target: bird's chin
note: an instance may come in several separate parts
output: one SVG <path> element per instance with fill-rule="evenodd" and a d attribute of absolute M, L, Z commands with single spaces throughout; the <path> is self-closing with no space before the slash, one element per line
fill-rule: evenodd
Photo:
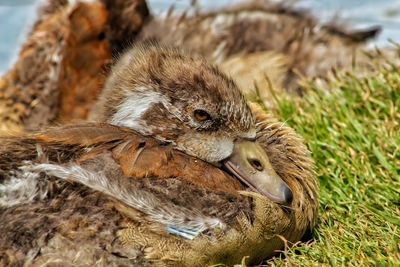
<path fill-rule="evenodd" d="M 268 198 L 272 201 L 279 204 L 287 205 L 291 202 L 293 197 L 292 192 L 288 185 L 283 181 L 275 171 L 270 162 L 268 157 L 263 149 L 258 142 L 244 140 L 236 141 L 232 154 L 226 159 L 219 163 L 244 185 L 250 189 Z"/>

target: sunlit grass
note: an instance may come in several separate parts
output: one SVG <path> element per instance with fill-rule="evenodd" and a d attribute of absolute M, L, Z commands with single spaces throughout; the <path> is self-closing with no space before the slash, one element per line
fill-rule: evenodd
<path fill-rule="evenodd" d="M 305 93 L 304 97 L 280 96 L 276 99 L 276 115 L 297 131 L 303 137 L 314 158 L 320 187 L 320 196 L 319 223 L 313 234 L 313 242 L 297 245 L 285 252 L 286 258 L 282 260 L 276 258 L 267 262 L 272 265 L 296 265 L 307 266 L 311 265 L 382 266 L 400 266 L 400 72 L 398 66 L 386 63 L 377 64 L 375 70 L 356 75 L 349 73 L 339 74 L 332 80 L 309 81 L 305 86 Z"/>

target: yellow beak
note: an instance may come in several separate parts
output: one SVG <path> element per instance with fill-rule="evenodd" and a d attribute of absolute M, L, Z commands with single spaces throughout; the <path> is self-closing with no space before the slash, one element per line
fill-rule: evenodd
<path fill-rule="evenodd" d="M 224 166 L 243 183 L 253 190 L 267 197 L 274 202 L 281 204 L 288 204 L 292 201 L 293 195 L 291 190 L 287 184 L 280 178 L 273 168 L 265 151 L 257 141 L 239 140 L 235 142 L 233 152 L 230 157 L 223 161 Z"/>

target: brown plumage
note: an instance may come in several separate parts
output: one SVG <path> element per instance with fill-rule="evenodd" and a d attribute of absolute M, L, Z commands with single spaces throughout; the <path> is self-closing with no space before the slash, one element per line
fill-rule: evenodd
<path fill-rule="evenodd" d="M 367 37 L 373 36 L 378 30 L 349 32 L 339 27 L 328 25 L 323 25 L 306 13 L 294 10 L 289 6 L 275 5 L 270 3 L 258 4 L 251 3 L 243 6 L 210 12 L 196 13 L 192 16 L 180 15 L 166 17 L 150 16 L 145 0 L 107 0 L 87 2 L 62 0 L 47 1 L 39 13 L 38 18 L 21 51 L 18 60 L 11 70 L 0 78 L 0 134 L 16 133 L 45 127 L 56 121 L 65 123 L 74 119 L 86 119 L 88 111 L 104 82 L 102 73 L 107 74 L 107 66 L 113 60 L 111 55 L 116 56 L 133 41 L 151 38 L 168 45 L 176 45 L 219 64 L 224 63 L 223 70 L 236 76 L 241 85 L 240 73 L 249 72 L 257 75 L 256 84 L 260 89 L 268 83 L 264 80 L 266 72 L 275 89 L 288 88 L 298 88 L 298 77 L 324 74 L 334 67 L 351 67 L 354 59 L 363 62 L 370 62 L 369 58 L 363 56 L 361 42 Z M 252 91 L 254 83 L 252 78 L 247 84 L 246 92 Z M 269 64 L 254 64 L 252 57 L 268 63 Z M 268 95 L 261 95 L 267 105 Z M 280 53 L 278 57 L 269 51 Z"/>
<path fill-rule="evenodd" d="M 325 74 L 333 68 L 351 68 L 355 58 L 360 63 L 368 63 L 369 59 L 363 56 L 362 50 L 367 39 L 374 37 L 379 33 L 379 29 L 364 30 L 350 30 L 340 25 L 341 21 L 327 24 L 323 24 L 305 10 L 299 10 L 292 7 L 290 3 L 271 1 L 246 1 L 241 4 L 207 12 L 195 10 L 187 12 L 169 12 L 167 16 L 154 16 L 145 24 L 138 38 L 140 40 L 152 39 L 166 45 L 173 45 L 181 47 L 195 54 L 202 55 L 210 61 L 219 64 L 223 63 L 233 57 L 245 57 L 262 52 L 272 51 L 284 56 L 284 60 L 281 60 L 280 65 L 284 65 L 284 72 L 279 74 L 278 78 L 283 80 L 281 87 L 289 91 L 302 90 L 298 82 L 299 78 L 316 76 Z M 242 68 L 247 69 L 259 68 L 253 64 L 247 64 Z M 268 56 L 263 60 L 268 61 Z M 271 75 L 267 71 L 265 75 Z"/>
<path fill-rule="evenodd" d="M 254 107 L 252 112 L 234 82 L 215 67 L 201 59 L 188 56 L 178 50 L 151 45 L 135 47 L 127 51 L 113 68 L 98 103 L 94 107 L 93 118 L 115 125 L 99 123 L 60 127 L 18 138 L 2 138 L 0 152 L 0 180 L 1 222 L 0 261 L 5 264 L 27 264 L 38 265 L 59 262 L 86 265 L 104 264 L 169 265 L 200 266 L 222 262 L 232 265 L 248 254 L 251 262 L 256 263 L 282 247 L 282 241 L 275 235 L 280 234 L 294 243 L 315 225 L 317 206 L 316 182 L 307 150 L 293 131 Z M 216 167 L 231 162 L 231 171 L 238 171 L 235 177 Z M 246 175 L 246 162 L 259 161 Z M 252 154 L 254 147 L 262 147 L 262 154 Z M 245 162 L 236 162 L 236 153 L 244 156 Z"/>
<path fill-rule="evenodd" d="M 21 50 L 17 61 L 10 70 L 0 78 L 0 135 L 7 135 L 20 133 L 26 130 L 37 130 L 48 126 L 55 121 L 65 123 L 75 119 L 86 119 L 90 107 L 98 95 L 103 85 L 107 65 L 112 61 L 111 53 L 127 42 L 136 35 L 148 14 L 147 6 L 144 0 L 107 1 L 95 1 L 89 2 L 61 0 L 44 2 L 38 13 L 38 17 Z"/>
<path fill-rule="evenodd" d="M 228 226 L 225 230 L 213 230 L 192 240 L 171 236 L 160 223 L 154 222 L 153 215 L 130 207 L 126 200 L 106 191 L 100 192 L 78 184 L 46 177 L 36 169 L 39 175 L 37 184 L 38 194 L 32 199 L 20 199 L 20 204 L 12 207 L 2 207 L 1 218 L 2 223 L 1 232 L 3 237 L 0 245 L 2 262 L 40 264 L 61 261 L 92 265 L 96 263 L 115 264 L 150 264 L 161 263 L 169 265 L 201 266 L 218 262 L 237 263 L 245 255 L 251 256 L 251 262 L 256 263 L 283 246 L 276 234 L 280 234 L 292 242 L 299 240 L 306 230 L 315 226 L 317 202 L 316 184 L 309 156 L 299 137 L 290 129 L 263 113 L 257 113 L 258 125 L 258 139 L 265 149 L 276 171 L 293 188 L 294 200 L 286 212 L 265 198 L 253 193 L 255 208 L 250 205 L 251 198 L 241 197 L 235 190 L 243 187 L 234 179 L 213 166 L 163 145 L 153 139 L 146 138 L 128 130 L 100 124 L 59 128 L 27 138 L 2 140 L 1 158 L 2 180 L 4 185 L 10 167 L 14 170 L 28 159 L 32 167 L 36 163 L 57 163 L 65 165 L 77 163 L 87 170 L 94 170 L 98 173 L 104 173 L 109 183 L 115 183 L 117 188 L 126 190 L 131 196 L 137 196 L 137 192 L 150 193 L 156 211 L 171 204 L 186 209 L 183 213 L 193 216 L 191 212 L 222 219 Z M 127 159 L 120 155 L 125 147 L 131 164 L 127 166 L 122 162 Z M 34 167 L 23 171 L 35 173 Z M 74 179 L 65 175 L 66 180 Z"/>
<path fill-rule="evenodd" d="M 152 136 L 160 140 L 173 143 L 175 147 L 205 160 L 216 163 L 224 158 L 224 150 L 229 151 L 236 138 L 255 139 L 254 119 L 244 97 L 239 90 L 233 80 L 220 71 L 217 67 L 209 64 L 201 58 L 188 56 L 177 49 L 165 48 L 152 43 L 133 47 L 126 52 L 113 67 L 103 89 L 98 102 L 94 105 L 90 119 L 127 127 L 136 130 L 144 135 Z M 210 117 L 200 120 L 193 115 L 197 112 L 201 112 Z M 198 139 L 208 140 L 199 144 Z"/>

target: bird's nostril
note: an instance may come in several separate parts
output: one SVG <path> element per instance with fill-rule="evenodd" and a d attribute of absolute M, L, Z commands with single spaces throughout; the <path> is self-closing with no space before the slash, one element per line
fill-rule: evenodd
<path fill-rule="evenodd" d="M 293 194 L 291 189 L 285 184 L 284 185 L 283 193 L 284 197 L 285 203 L 289 203 L 292 202 L 293 198 Z"/>
<path fill-rule="evenodd" d="M 252 167 L 259 171 L 263 171 L 264 168 L 262 164 L 259 160 L 255 159 L 248 159 L 249 162 Z"/>

